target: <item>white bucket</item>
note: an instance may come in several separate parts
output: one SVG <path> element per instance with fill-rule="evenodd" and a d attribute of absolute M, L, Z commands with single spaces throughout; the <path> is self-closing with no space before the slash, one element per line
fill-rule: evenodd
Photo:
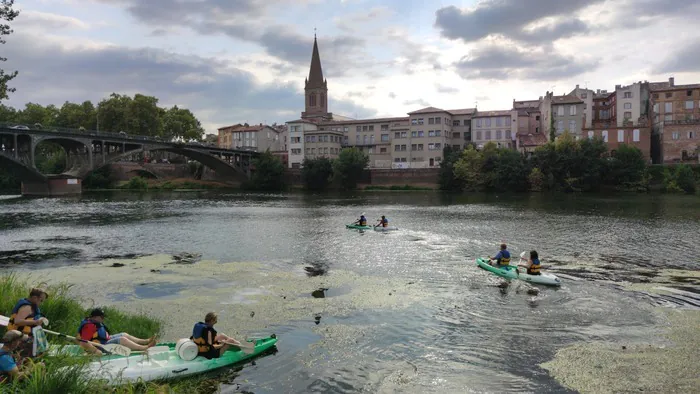
<path fill-rule="evenodd" d="M 197 357 L 198 353 L 198 346 L 191 340 L 187 338 L 183 338 L 178 340 L 176 344 L 176 351 L 178 355 L 182 360 L 189 361 L 193 360 Z"/>

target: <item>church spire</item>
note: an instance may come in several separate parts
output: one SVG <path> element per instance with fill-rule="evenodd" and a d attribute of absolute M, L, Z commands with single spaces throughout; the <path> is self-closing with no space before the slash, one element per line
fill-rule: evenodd
<path fill-rule="evenodd" d="M 325 81 L 323 75 L 317 41 L 315 33 L 314 35 L 314 42 L 311 62 L 309 75 L 306 86 L 308 88 L 325 88 Z"/>

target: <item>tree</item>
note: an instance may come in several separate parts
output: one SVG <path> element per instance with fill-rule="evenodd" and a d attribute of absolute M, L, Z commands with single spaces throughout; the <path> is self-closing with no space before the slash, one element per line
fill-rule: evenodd
<path fill-rule="evenodd" d="M 554 142 L 556 138 L 556 132 L 554 118 L 553 113 L 550 109 L 550 115 L 549 113 L 550 119 L 550 134 L 549 139 L 550 137 L 550 142 Z"/>
<path fill-rule="evenodd" d="M 4 104 L 0 104 L 0 122 L 16 122 L 17 118 L 18 118 L 18 114 L 16 109 L 12 107 L 6 106 Z"/>
<path fill-rule="evenodd" d="M 317 157 L 319 158 L 311 159 L 305 158 L 302 163 L 301 176 L 308 190 L 323 190 L 327 188 L 333 176 L 333 161 L 326 157 Z"/>
<path fill-rule="evenodd" d="M 523 155 L 519 152 L 509 149 L 500 149 L 498 153 L 495 169 L 494 184 L 490 185 L 493 190 L 504 191 L 526 191 L 528 188 L 528 168 Z"/>
<path fill-rule="evenodd" d="M 440 168 L 439 177 L 440 189 L 446 191 L 461 191 L 464 187 L 463 183 L 455 176 L 454 169 L 455 164 L 460 158 L 461 151 L 454 149 L 448 145 L 443 150 L 443 155 L 444 159 L 440 162 Z"/>
<path fill-rule="evenodd" d="M 77 129 L 81 127 L 90 130 L 96 129 L 96 111 L 94 106 L 91 101 L 86 101 L 81 104 L 73 103 L 66 101 L 60 109 L 59 113 L 56 120 L 56 125 L 61 127 Z"/>
<path fill-rule="evenodd" d="M 459 160 L 455 163 L 454 168 L 455 177 L 463 184 L 465 189 L 470 190 L 479 190 L 483 185 L 482 172 L 482 168 L 484 160 L 482 153 L 476 150 L 472 145 L 463 151 Z"/>
<path fill-rule="evenodd" d="M 29 102 L 25 105 L 25 109 L 19 111 L 17 118 L 17 122 L 20 123 L 33 126 L 39 124 L 44 127 L 53 126 L 55 125 L 59 114 L 59 109 L 52 105 L 47 106 L 45 107 L 39 104 Z"/>
<path fill-rule="evenodd" d="M 696 186 L 695 182 L 694 173 L 692 169 L 689 165 L 685 164 L 681 164 L 676 168 L 675 175 L 675 182 L 678 187 L 682 190 L 689 194 L 693 194 L 696 190 Z"/>
<path fill-rule="evenodd" d="M 614 157 L 612 157 L 609 163 L 609 181 L 615 185 L 629 185 L 641 181 L 646 167 L 646 163 L 642 151 L 636 147 L 625 144 L 621 144 L 618 148 Z"/>
<path fill-rule="evenodd" d="M 187 141 L 194 140 L 200 141 L 205 132 L 199 121 L 189 109 L 184 109 L 174 106 L 164 112 L 163 117 L 162 137 L 167 140 L 180 139 Z"/>
<path fill-rule="evenodd" d="M 352 148 L 347 148 L 342 150 L 338 158 L 333 162 L 334 180 L 344 189 L 348 190 L 355 189 L 365 169 L 369 163 L 369 157 L 361 151 L 354 147 Z"/>
<path fill-rule="evenodd" d="M 3 21 L 10 22 L 19 15 L 19 11 L 12 10 L 14 0 L 0 0 L 0 44 L 5 44 L 6 42 L 3 38 L 3 36 L 11 34 L 13 31 L 8 24 L 2 23 Z M 13 93 L 16 89 L 14 88 L 8 88 L 7 84 L 18 75 L 18 71 L 7 73 L 2 69 L 0 69 L 0 101 L 8 98 L 8 93 Z M 0 62 L 4 62 L 8 59 L 0 56 Z"/>
<path fill-rule="evenodd" d="M 115 132 L 123 131 L 127 132 L 129 124 L 129 110 L 132 99 L 130 97 L 122 95 L 113 92 L 108 98 L 100 101 L 97 108 L 97 114 L 99 121 L 100 130 Z"/>
<path fill-rule="evenodd" d="M 266 191 L 280 191 L 285 189 L 285 172 L 284 165 L 280 159 L 268 150 L 252 161 L 255 168 L 252 178 L 248 187 L 255 190 Z"/>
<path fill-rule="evenodd" d="M 158 106 L 158 98 L 151 96 L 147 96 L 140 94 L 135 94 L 134 98 L 130 100 L 127 111 L 128 115 L 127 124 L 128 133 L 132 134 L 148 136 L 159 136 L 162 132 L 162 123 L 161 110 Z"/>

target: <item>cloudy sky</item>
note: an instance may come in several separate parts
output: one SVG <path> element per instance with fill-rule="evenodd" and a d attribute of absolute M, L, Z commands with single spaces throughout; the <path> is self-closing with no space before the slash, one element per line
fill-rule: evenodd
<path fill-rule="evenodd" d="M 230 123 L 282 122 L 298 118 L 303 108 L 303 84 L 308 72 L 315 26 L 317 31 L 324 74 L 328 80 L 331 112 L 353 117 L 400 116 L 424 106 L 459 108 L 478 106 L 481 110 L 510 109 L 513 99 L 534 99 L 553 89 L 557 94 L 568 93 L 577 85 L 606 89 L 640 80 L 665 80 L 673 74 L 677 83 L 700 83 L 700 30 L 696 26 L 700 0 L 437 0 L 433 1 L 399 0 L 370 1 L 364 0 L 17 0 L 14 7 L 22 12 L 12 25 L 15 31 L 0 49 L 9 60 L 0 66 L 21 72 L 11 85 L 18 89 L 6 104 L 22 107 L 27 101 L 60 105 L 65 101 L 99 100 L 113 92 L 128 94 L 140 93 L 158 96 L 162 105 L 180 105 L 192 109 L 210 133 Z"/>

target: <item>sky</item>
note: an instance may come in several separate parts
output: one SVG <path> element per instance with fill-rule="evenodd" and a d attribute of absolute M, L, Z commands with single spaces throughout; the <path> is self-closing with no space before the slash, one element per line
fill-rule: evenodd
<path fill-rule="evenodd" d="M 408 112 L 428 106 L 451 109 L 476 107 L 480 110 L 511 109 L 513 100 L 537 99 L 548 91 L 566 95 L 577 86 L 606 90 L 639 81 L 663 81 L 674 75 L 676 84 L 700 83 L 700 29 L 695 28 L 700 10 L 700 0 L 437 0 L 433 1 L 399 0 L 372 1 L 360 0 L 16 0 L 14 7 L 22 12 L 11 24 L 14 32 L 0 48 L 0 54 L 8 59 L 0 67 L 20 73 L 9 85 L 18 89 L 4 104 L 22 108 L 26 102 L 61 105 L 65 102 L 99 101 L 113 92 L 132 95 L 138 93 L 156 96 L 162 106 L 178 105 L 191 109 L 209 133 L 215 133 L 217 128 L 236 123 L 281 123 L 299 118 L 304 105 L 303 90 L 310 63 L 315 28 L 324 74 L 328 82 L 330 112 L 354 118 L 406 116 Z"/>

